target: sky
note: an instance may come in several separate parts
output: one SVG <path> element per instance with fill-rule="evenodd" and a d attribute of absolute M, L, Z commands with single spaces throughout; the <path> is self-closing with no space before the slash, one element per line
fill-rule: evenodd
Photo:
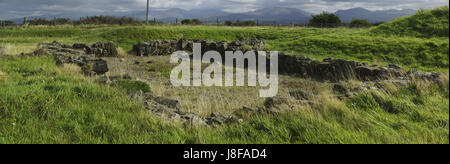
<path fill-rule="evenodd" d="M 209 9 L 213 8 L 219 10 L 236 13 L 242 13 L 270 7 L 285 7 L 298 8 L 311 13 L 319 13 L 323 11 L 332 12 L 342 9 L 346 9 L 360 7 L 372 10 L 397 9 L 427 9 L 447 5 L 449 4 L 449 0 L 150 0 L 151 10 L 162 10 L 172 8 L 179 8 L 188 10 L 195 9 Z M 72 16 L 77 17 L 81 16 L 104 15 L 112 15 L 121 16 L 146 10 L 146 0 L 0 0 L 0 19 L 9 19 L 34 16 L 51 15 Z"/>

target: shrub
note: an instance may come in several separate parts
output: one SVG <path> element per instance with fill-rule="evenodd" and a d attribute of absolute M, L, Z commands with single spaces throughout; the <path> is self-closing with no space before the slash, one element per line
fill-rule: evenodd
<path fill-rule="evenodd" d="M 203 24 L 203 22 L 202 22 L 198 19 L 193 19 L 192 22 L 192 24 L 199 25 Z"/>
<path fill-rule="evenodd" d="M 186 25 L 200 25 L 204 23 L 202 22 L 198 19 L 191 19 L 193 20 L 189 19 L 185 19 L 181 21 L 181 24 Z"/>
<path fill-rule="evenodd" d="M 369 21 L 361 19 L 355 19 L 351 21 L 349 26 L 352 28 L 360 28 L 369 27 L 373 25 L 369 22 Z"/>
<path fill-rule="evenodd" d="M 231 21 L 225 21 L 225 23 L 223 23 L 227 26 L 232 26 L 233 24 L 233 22 Z"/>
<path fill-rule="evenodd" d="M 238 20 L 234 23 L 231 21 L 226 21 L 225 24 L 227 26 L 255 26 L 258 24 L 254 21 L 249 20 L 247 21 L 242 21 Z"/>
<path fill-rule="evenodd" d="M 116 82 L 115 82 L 114 86 L 115 86 L 126 91 L 128 94 L 137 91 L 142 90 L 144 92 L 151 92 L 150 86 L 147 83 L 139 81 L 129 80 L 120 80 Z"/>
<path fill-rule="evenodd" d="M 189 19 L 185 19 L 181 21 L 181 24 L 188 25 L 188 24 L 192 24 L 192 21 Z"/>
<path fill-rule="evenodd" d="M 312 18 L 309 23 L 310 26 L 322 28 L 332 28 L 340 26 L 342 23 L 342 22 L 338 16 L 334 14 L 324 12 L 318 15 L 313 15 Z"/>

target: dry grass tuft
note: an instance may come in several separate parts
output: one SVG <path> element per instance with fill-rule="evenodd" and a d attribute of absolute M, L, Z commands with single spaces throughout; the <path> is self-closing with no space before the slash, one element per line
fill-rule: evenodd
<path fill-rule="evenodd" d="M 71 64 L 65 64 L 59 69 L 57 69 L 61 71 L 60 73 L 64 74 L 68 74 L 74 77 L 82 79 L 89 79 L 85 76 L 84 76 L 81 70 L 81 67 L 77 66 L 79 65 Z"/>
<path fill-rule="evenodd" d="M 8 75 L 0 70 L 0 81 L 4 81 L 8 79 Z"/>
<path fill-rule="evenodd" d="M 126 52 L 123 48 L 119 47 L 117 49 L 118 53 L 118 57 L 127 57 L 132 56 Z"/>

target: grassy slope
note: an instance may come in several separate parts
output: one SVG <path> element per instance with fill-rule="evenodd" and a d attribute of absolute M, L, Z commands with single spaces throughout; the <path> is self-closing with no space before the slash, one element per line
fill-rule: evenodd
<path fill-rule="evenodd" d="M 285 52 L 303 54 L 320 59 L 329 57 L 344 58 L 378 64 L 383 64 L 390 63 L 399 64 L 411 68 L 432 71 L 448 71 L 449 61 L 448 55 L 449 51 L 449 42 L 448 38 L 424 38 L 388 36 L 379 35 L 373 36 L 369 35 L 369 30 L 365 29 L 348 29 L 344 28 L 334 29 L 296 28 L 254 27 L 178 26 L 154 26 L 150 27 L 136 26 L 116 26 L 112 27 L 100 26 L 86 26 L 84 27 L 35 27 L 26 29 L 16 28 L 0 30 L 0 44 L 7 44 L 27 46 L 32 48 L 37 42 L 59 40 L 69 43 L 78 42 L 113 41 L 126 50 L 131 50 L 132 45 L 140 41 L 145 41 L 157 39 L 177 39 L 184 37 L 191 39 L 207 39 L 232 41 L 240 37 L 255 38 L 267 40 L 270 49 Z"/>
<path fill-rule="evenodd" d="M 399 18 L 393 21 L 383 24 L 378 27 L 372 29 L 370 33 L 381 35 L 407 36 L 421 37 L 425 38 L 438 37 L 449 37 L 449 6 L 443 7 L 431 10 L 423 10 L 412 16 Z"/>
<path fill-rule="evenodd" d="M 142 107 L 129 100 L 123 91 L 96 84 L 88 80 L 75 77 L 60 67 L 56 67 L 53 60 L 48 58 L 15 58 L 0 58 L 0 68 L 2 72 L 0 99 L 0 143 L 449 143 L 448 121 L 449 117 L 448 84 L 443 87 L 433 86 L 421 87 L 411 86 L 416 89 L 404 89 L 393 92 L 393 96 L 382 95 L 381 102 L 392 106 L 380 105 L 371 94 L 362 95 L 347 102 L 335 101 L 326 101 L 318 108 L 306 108 L 298 112 L 280 115 L 276 117 L 268 116 L 249 116 L 242 125 L 233 125 L 220 127 L 212 129 L 208 128 L 195 129 L 176 126 L 157 120 Z M 397 109 L 398 114 L 392 114 Z"/>

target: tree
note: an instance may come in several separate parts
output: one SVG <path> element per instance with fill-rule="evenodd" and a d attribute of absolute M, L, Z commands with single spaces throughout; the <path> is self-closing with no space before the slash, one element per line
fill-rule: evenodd
<path fill-rule="evenodd" d="M 372 26 L 372 22 L 371 24 L 369 21 L 362 19 L 353 19 L 350 23 L 350 27 L 353 28 L 361 28 L 368 27 Z"/>
<path fill-rule="evenodd" d="M 202 22 L 198 19 L 193 19 L 192 22 L 192 24 L 199 25 L 203 24 L 203 22 Z"/>
<path fill-rule="evenodd" d="M 181 21 L 181 24 L 186 25 L 192 24 L 192 20 L 189 19 L 185 19 Z"/>
<path fill-rule="evenodd" d="M 191 19 L 193 20 L 189 19 L 185 19 L 180 22 L 184 25 L 199 25 L 204 24 L 198 19 Z"/>
<path fill-rule="evenodd" d="M 15 26 L 16 25 L 15 22 L 7 20 L 0 20 L 0 26 Z"/>
<path fill-rule="evenodd" d="M 233 24 L 233 22 L 231 21 L 225 21 L 225 23 L 223 23 L 227 26 L 232 26 Z"/>
<path fill-rule="evenodd" d="M 313 15 L 312 18 L 309 23 L 310 26 L 322 28 L 332 28 L 340 26 L 342 23 L 342 22 L 338 16 L 334 14 L 324 12 L 318 15 Z"/>
<path fill-rule="evenodd" d="M 240 22 L 242 21 L 238 21 L 233 25 L 236 26 L 256 26 L 257 23 L 254 21 L 246 21 Z"/>

